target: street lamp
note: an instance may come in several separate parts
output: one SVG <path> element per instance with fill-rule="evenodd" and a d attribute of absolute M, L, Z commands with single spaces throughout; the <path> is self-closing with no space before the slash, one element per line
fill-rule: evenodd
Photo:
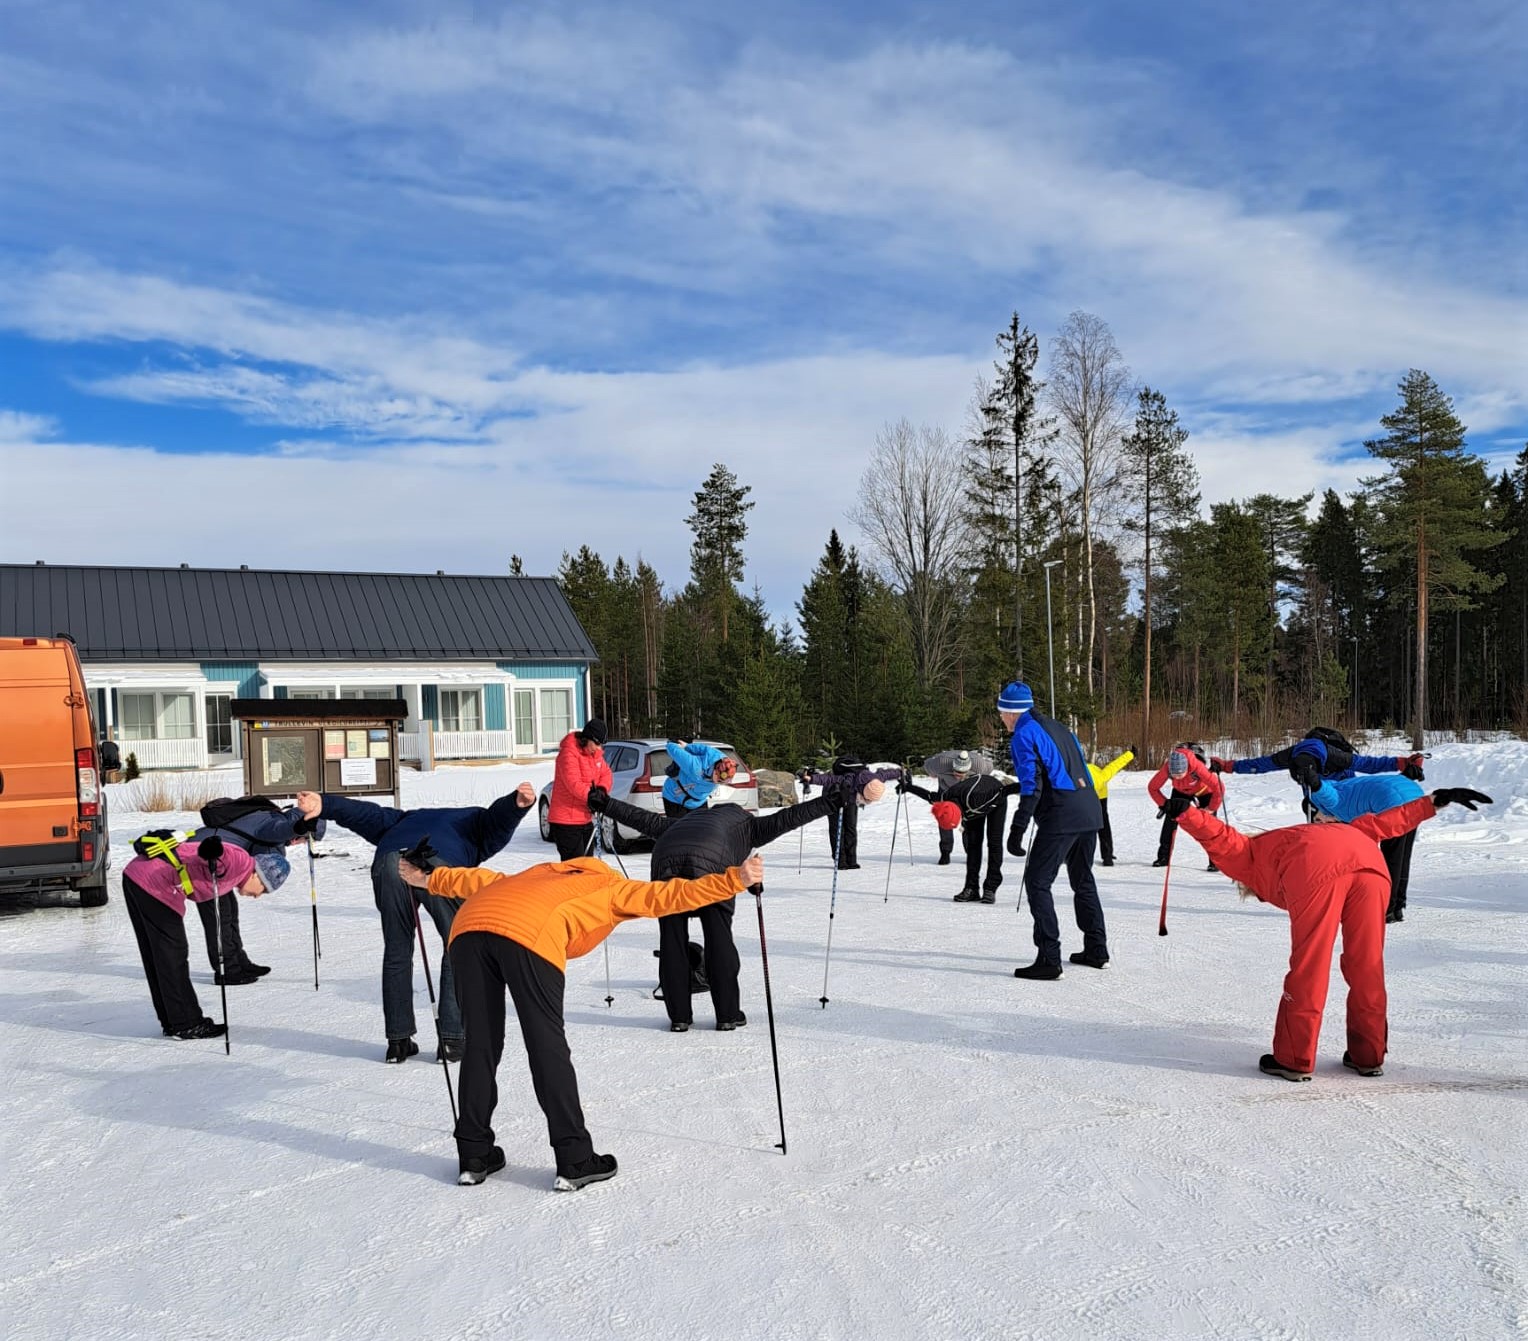
<path fill-rule="evenodd" d="M 1053 638 L 1053 624 L 1051 606 L 1051 569 L 1064 561 L 1058 559 L 1044 562 L 1043 566 L 1045 571 L 1047 610 L 1047 634 L 1050 688 L 1050 707 L 1052 717 L 1056 714 L 1054 665 Z"/>
<path fill-rule="evenodd" d="M 1358 661 L 1358 637 L 1356 633 L 1352 638 L 1353 650 L 1352 666 L 1353 678 L 1353 705 L 1355 730 L 1361 728 L 1359 717 Z"/>

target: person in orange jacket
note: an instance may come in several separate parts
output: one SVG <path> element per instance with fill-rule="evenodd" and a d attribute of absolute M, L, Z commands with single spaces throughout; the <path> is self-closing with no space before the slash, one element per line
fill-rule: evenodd
<path fill-rule="evenodd" d="M 1339 967 L 1348 986 L 1346 1067 L 1366 1076 L 1380 1076 L 1388 1045 L 1387 1004 L 1383 959 L 1386 910 L 1390 892 L 1389 872 L 1377 841 L 1412 829 L 1455 801 L 1473 810 L 1477 801 L 1491 802 L 1484 794 L 1462 789 L 1447 789 L 1377 814 L 1363 815 L 1346 824 L 1331 819 L 1247 836 L 1225 824 L 1208 811 L 1189 808 L 1180 818 L 1181 827 L 1201 844 L 1220 870 L 1261 900 L 1290 912 L 1291 953 L 1276 1022 L 1272 1052 L 1259 1058 L 1262 1072 L 1293 1081 L 1308 1081 L 1312 1074 L 1330 978 L 1331 958 L 1340 926 L 1344 943 Z"/>
<path fill-rule="evenodd" d="M 606 725 L 601 718 L 589 718 L 582 730 L 567 733 L 559 746 L 547 816 L 548 826 L 560 860 L 588 854 L 593 836 L 593 819 L 585 802 L 590 786 L 600 786 L 608 791 L 612 784 L 612 773 L 602 751 L 608 737 Z"/>
<path fill-rule="evenodd" d="M 1148 793 L 1158 807 L 1158 817 L 1163 819 L 1154 867 L 1166 867 L 1170 861 L 1174 835 L 1180 816 L 1194 805 L 1214 811 L 1219 809 L 1224 797 L 1224 787 L 1220 780 L 1209 768 L 1199 747 L 1186 742 L 1172 751 L 1148 784 Z M 1164 793 L 1163 787 L 1170 779 L 1172 792 L 1170 797 Z M 1207 869 L 1213 872 L 1217 868 L 1212 860 Z"/>
<path fill-rule="evenodd" d="M 737 867 L 692 880 L 633 882 L 591 856 L 541 864 L 514 875 L 486 869 L 438 867 L 428 872 L 411 860 L 399 860 L 399 874 L 408 883 L 444 898 L 465 899 L 454 916 L 449 951 L 466 1032 L 459 1087 L 460 1115 L 455 1131 L 461 1185 L 475 1185 L 505 1167 L 504 1151 L 495 1145 L 491 1121 L 497 1101 L 496 1071 L 505 1045 L 505 989 L 514 1001 L 537 1099 L 546 1117 L 557 1169 L 554 1189 L 567 1192 L 616 1175 L 616 1157 L 596 1153 L 585 1124 L 567 1040 L 563 1008 L 566 962 L 595 950 L 622 921 L 687 912 L 724 900 L 763 880 L 763 860 L 756 853 Z"/>

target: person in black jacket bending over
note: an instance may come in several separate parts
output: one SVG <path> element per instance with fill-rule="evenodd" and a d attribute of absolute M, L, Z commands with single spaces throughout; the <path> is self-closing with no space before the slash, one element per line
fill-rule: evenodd
<path fill-rule="evenodd" d="M 834 816 L 843 808 L 858 803 L 853 791 L 857 779 L 852 774 L 827 785 L 821 797 L 758 817 L 732 802 L 693 809 L 678 817 L 661 816 L 609 797 L 602 787 L 590 788 L 587 801 L 591 810 L 655 839 L 650 876 L 651 880 L 693 879 L 726 871 L 748 857 L 753 850 L 819 818 Z M 688 937 L 688 917 L 699 916 L 704 936 L 705 964 L 718 1031 L 731 1031 L 747 1023 L 740 1005 L 739 976 L 740 962 L 732 934 L 735 899 L 728 899 L 691 912 L 660 917 L 659 976 L 672 1033 L 688 1032 L 693 1022 Z M 878 782 L 865 790 L 865 800 L 877 800 L 885 788 Z"/>
<path fill-rule="evenodd" d="M 1004 829 L 1009 796 L 1021 793 L 1017 782 L 1005 784 L 992 774 L 969 773 L 970 757 L 966 754 L 963 761 L 957 757 L 954 784 L 934 792 L 917 787 L 906 772 L 898 783 L 898 791 L 915 795 L 931 803 L 943 800 L 959 807 L 962 817 L 962 837 L 966 858 L 965 885 L 952 901 L 995 903 L 995 891 L 1003 881 Z M 984 881 L 981 877 L 984 836 L 987 855 L 987 875 Z M 966 771 L 961 770 L 961 762 L 965 763 Z"/>
<path fill-rule="evenodd" d="M 416 1055 L 413 974 L 416 899 L 430 915 L 446 945 L 458 902 L 409 887 L 398 874 L 398 856 L 428 838 L 442 866 L 477 867 L 504 847 L 537 799 L 531 784 L 523 783 L 488 807 L 437 808 L 402 811 L 339 795 L 298 792 L 297 807 L 311 821 L 322 815 L 376 845 L 372 874 L 374 897 L 383 928 L 382 997 L 388 1044 L 385 1061 L 398 1064 Z M 437 1059 L 460 1061 L 463 1052 L 464 1033 L 449 956 L 442 955 L 439 979 L 439 1032 Z"/>
<path fill-rule="evenodd" d="M 835 787 L 851 782 L 854 789 L 862 793 L 872 778 L 885 784 L 897 782 L 904 771 L 899 768 L 868 769 L 858 757 L 851 754 L 844 754 L 836 757 L 830 772 L 815 772 L 809 768 L 803 769 L 797 776 L 802 785 L 803 798 L 812 786 Z M 829 828 L 830 849 L 840 870 L 860 869 L 857 859 L 857 806 L 848 806 Z"/>

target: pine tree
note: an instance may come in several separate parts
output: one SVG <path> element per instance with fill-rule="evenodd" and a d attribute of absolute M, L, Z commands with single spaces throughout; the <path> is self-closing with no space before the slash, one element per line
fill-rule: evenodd
<path fill-rule="evenodd" d="M 1142 709 L 1141 742 L 1149 742 L 1152 692 L 1153 538 L 1161 529 L 1182 526 L 1196 515 L 1200 500 L 1197 468 L 1184 446 L 1190 433 L 1179 425 L 1176 411 L 1169 409 L 1163 394 L 1144 386 L 1138 393 L 1134 427 L 1122 440 L 1121 452 L 1128 497 L 1132 500 L 1123 518 L 1126 529 L 1143 537 L 1143 602 Z"/>
<path fill-rule="evenodd" d="M 1477 568 L 1471 557 L 1505 539 L 1482 523 L 1486 479 L 1482 461 L 1467 451 L 1465 427 L 1454 412 L 1452 401 L 1425 372 L 1412 368 L 1399 384 L 1400 407 L 1380 420 L 1385 434 L 1364 444 L 1369 453 L 1389 465 L 1388 473 L 1364 480 L 1380 520 L 1377 531 L 1381 563 L 1393 569 L 1404 567 L 1414 572 L 1416 645 L 1412 711 L 1413 748 L 1423 749 L 1428 709 L 1428 620 L 1434 594 L 1445 608 L 1472 608 L 1471 595 L 1493 590 L 1501 581 Z"/>
<path fill-rule="evenodd" d="M 731 614 L 737 598 L 735 584 L 742 579 L 744 563 L 742 545 L 748 533 L 746 515 L 755 505 L 746 498 L 752 487 L 740 484 L 736 476 L 723 464 L 717 463 L 693 498 L 694 511 L 686 520 L 694 535 L 691 551 L 691 578 L 703 602 L 715 611 L 721 643 L 729 642 Z"/>
<path fill-rule="evenodd" d="M 1242 509 L 1257 523 L 1267 562 L 1269 586 L 1267 597 L 1274 637 L 1270 639 L 1264 673 L 1269 692 L 1265 699 L 1265 706 L 1271 704 L 1277 640 L 1280 626 L 1280 611 L 1282 604 L 1299 596 L 1300 571 L 1297 561 L 1308 528 L 1307 513 L 1313 493 L 1290 499 L 1267 492 L 1250 497 L 1242 503 Z"/>
<path fill-rule="evenodd" d="M 1215 632 L 1220 649 L 1226 654 L 1231 673 L 1230 715 L 1234 726 L 1239 720 L 1243 689 L 1257 688 L 1262 680 L 1247 673 L 1255 666 L 1261 673 L 1272 638 L 1274 620 L 1267 602 L 1269 565 L 1259 522 L 1241 506 L 1232 502 L 1212 506 L 1207 551 L 1203 556 L 1211 589 L 1211 629 Z"/>

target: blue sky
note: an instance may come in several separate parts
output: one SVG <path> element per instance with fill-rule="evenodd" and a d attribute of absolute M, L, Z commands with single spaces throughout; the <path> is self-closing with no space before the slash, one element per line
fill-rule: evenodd
<path fill-rule="evenodd" d="M 849 506 L 880 426 L 903 417 L 960 433 L 974 382 L 1013 309 L 1046 341 L 1074 308 L 1106 319 L 1138 379 L 1165 391 L 1194 435 L 1207 502 L 1267 489 L 1349 488 L 1367 469 L 1362 449 L 1408 366 L 1425 367 L 1455 399 L 1477 451 L 1503 464 L 1528 437 L 1528 279 L 1522 155 L 1528 20 L 1513 0 L 1328 4 L 841 5 L 647 6 L 68 4 L 14 0 L 0 9 L 0 462 L 5 558 L 502 572 L 512 551 L 541 573 L 578 544 L 649 560 L 673 584 L 686 575 L 689 497 L 717 459 L 754 487 L 749 577 L 783 613 Z M 162 499 L 196 498 L 171 518 Z"/>

